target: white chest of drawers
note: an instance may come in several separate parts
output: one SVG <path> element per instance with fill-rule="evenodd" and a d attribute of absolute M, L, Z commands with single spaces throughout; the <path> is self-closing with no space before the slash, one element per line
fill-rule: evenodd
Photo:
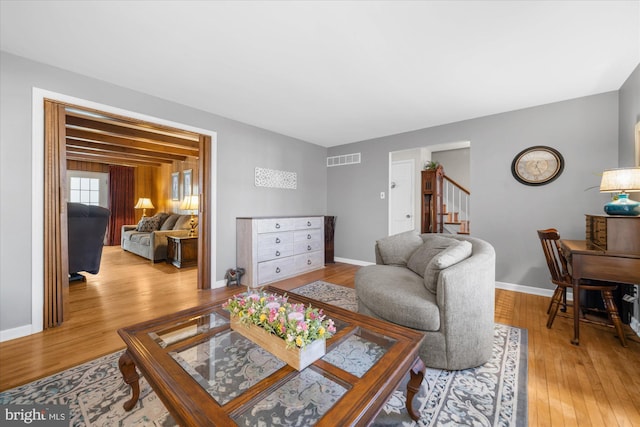
<path fill-rule="evenodd" d="M 272 282 L 324 267 L 324 216 L 306 216 L 300 217 L 236 218 L 237 240 L 236 244 L 237 252 L 237 267 L 245 268 L 245 273 L 242 277 L 242 284 L 246 286 L 259 287 Z"/>

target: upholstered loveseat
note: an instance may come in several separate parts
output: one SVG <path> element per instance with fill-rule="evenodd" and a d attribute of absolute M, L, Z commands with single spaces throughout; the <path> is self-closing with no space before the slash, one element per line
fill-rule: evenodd
<path fill-rule="evenodd" d="M 375 247 L 377 264 L 363 267 L 356 273 L 355 286 L 359 312 L 424 332 L 426 337 L 420 349 L 420 355 L 427 366 L 452 370 L 465 369 L 481 365 L 491 358 L 494 332 L 495 253 L 490 244 L 480 239 L 462 236 L 408 232 L 378 240 Z"/>
<path fill-rule="evenodd" d="M 190 215 L 171 214 L 163 213 L 158 213 L 152 217 L 143 217 L 137 225 L 123 225 L 121 235 L 121 247 L 125 250 L 146 258 L 154 262 L 166 260 L 167 255 L 167 235 L 182 237 L 188 236 L 190 228 Z"/>

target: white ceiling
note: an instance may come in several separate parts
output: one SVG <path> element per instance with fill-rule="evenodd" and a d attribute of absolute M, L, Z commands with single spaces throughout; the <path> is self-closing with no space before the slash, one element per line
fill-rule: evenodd
<path fill-rule="evenodd" d="M 0 46 L 2 50 L 324 146 L 333 146 L 618 89 L 640 61 L 640 0 L 622 1 L 312 1 L 306 2 L 254 1 L 1 1 L 0 12 Z"/>

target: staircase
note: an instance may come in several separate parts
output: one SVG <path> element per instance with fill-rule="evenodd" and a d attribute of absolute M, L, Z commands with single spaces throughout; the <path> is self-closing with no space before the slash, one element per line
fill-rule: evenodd
<path fill-rule="evenodd" d="M 436 169 L 422 171 L 422 216 L 421 233 L 433 233 L 470 234 L 470 191 L 445 175 L 443 168 L 440 164 Z"/>

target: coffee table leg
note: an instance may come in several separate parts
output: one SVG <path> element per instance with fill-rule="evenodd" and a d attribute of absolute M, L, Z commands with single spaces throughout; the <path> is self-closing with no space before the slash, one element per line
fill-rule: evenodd
<path fill-rule="evenodd" d="M 413 405 L 413 400 L 415 395 L 419 390 L 425 374 L 426 368 L 423 361 L 419 358 L 418 358 L 410 370 L 410 379 L 407 385 L 407 394 L 406 407 L 409 414 L 412 419 L 416 421 L 420 418 L 419 414 L 414 410 Z"/>
<path fill-rule="evenodd" d="M 119 368 L 122 374 L 124 381 L 131 387 L 132 393 L 131 399 L 124 403 L 123 407 L 126 411 L 130 411 L 136 404 L 139 398 L 140 391 L 139 384 L 139 376 L 137 372 L 135 364 L 127 349 L 119 359 Z"/>

